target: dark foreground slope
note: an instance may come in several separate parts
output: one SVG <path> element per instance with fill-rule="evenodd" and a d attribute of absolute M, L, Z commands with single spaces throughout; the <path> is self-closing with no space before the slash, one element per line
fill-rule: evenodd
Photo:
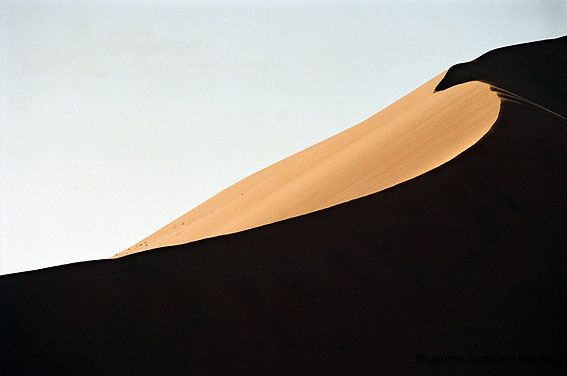
<path fill-rule="evenodd" d="M 240 233 L 112 260 L 89 262 L 0 277 L 0 374 L 283 374 L 436 374 L 454 371 L 458 374 L 559 373 L 567 368 L 566 311 L 562 303 L 567 299 L 566 210 L 567 106 L 562 90 L 566 87 L 567 43 L 564 38 L 500 49 L 450 71 L 440 84 L 440 90 L 467 80 L 478 79 L 520 96 L 505 94 L 497 123 L 481 141 L 447 164 L 391 189 L 319 212 Z"/>

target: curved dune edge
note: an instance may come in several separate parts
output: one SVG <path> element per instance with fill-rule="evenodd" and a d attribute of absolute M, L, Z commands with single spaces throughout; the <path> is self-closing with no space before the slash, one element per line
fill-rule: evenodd
<path fill-rule="evenodd" d="M 359 124 L 270 166 L 236 183 L 131 247 L 112 257 L 116 258 L 151 249 L 182 244 L 203 239 L 237 232 L 313 212 L 378 192 L 418 176 L 447 162 L 473 145 L 488 132 L 498 117 L 501 102 L 489 85 L 476 81 L 465 83 L 434 94 L 434 89 L 446 72 L 444 72 L 378 113 Z"/>

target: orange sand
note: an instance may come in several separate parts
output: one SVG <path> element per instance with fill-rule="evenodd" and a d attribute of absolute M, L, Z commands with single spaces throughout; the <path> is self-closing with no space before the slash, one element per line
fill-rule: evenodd
<path fill-rule="evenodd" d="M 500 100 L 487 84 L 472 81 L 434 94 L 433 89 L 446 73 L 442 73 L 385 109 L 359 124 L 270 166 L 244 179 L 224 190 L 166 226 L 114 257 L 119 257 L 155 248 L 186 243 L 215 236 L 237 232 L 316 211 L 380 191 L 413 178 L 437 167 L 450 160 L 477 142 L 491 127 L 496 120 L 500 109 Z"/>

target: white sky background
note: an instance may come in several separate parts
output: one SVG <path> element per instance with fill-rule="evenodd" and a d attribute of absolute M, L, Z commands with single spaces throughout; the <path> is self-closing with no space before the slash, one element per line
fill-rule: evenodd
<path fill-rule="evenodd" d="M 0 1 L 0 275 L 85 260 L 106 258 L 128 247 L 225 188 L 252 173 L 362 121 L 452 65 L 470 60 L 495 47 L 567 35 L 567 3 L 560 1 L 350 1 L 321 2 L 295 1 L 232 2 L 180 1 Z"/>

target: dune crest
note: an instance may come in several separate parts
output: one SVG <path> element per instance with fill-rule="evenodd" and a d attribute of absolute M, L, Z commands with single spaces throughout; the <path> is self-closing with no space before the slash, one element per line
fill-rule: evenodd
<path fill-rule="evenodd" d="M 268 167 L 236 183 L 131 247 L 112 257 L 116 258 L 155 248 L 186 243 L 206 238 L 233 233 L 313 212 L 378 192 L 418 176 L 439 166 L 452 159 L 473 145 L 486 134 L 498 117 L 500 101 L 496 93 L 492 92 L 489 85 L 478 82 L 470 82 L 439 92 L 433 91 L 446 73 L 442 73 L 378 113 L 357 125 Z"/>

